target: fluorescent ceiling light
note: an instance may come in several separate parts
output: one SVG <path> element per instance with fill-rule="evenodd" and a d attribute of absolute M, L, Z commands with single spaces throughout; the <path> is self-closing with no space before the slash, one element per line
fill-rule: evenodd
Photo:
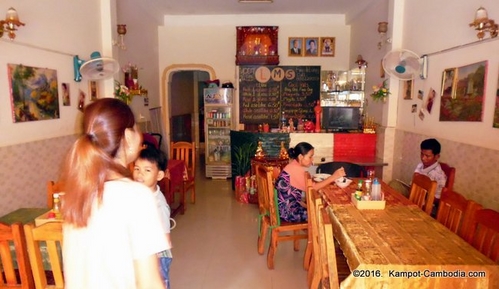
<path fill-rule="evenodd" d="M 239 0 L 239 3 L 273 3 L 273 0 Z"/>

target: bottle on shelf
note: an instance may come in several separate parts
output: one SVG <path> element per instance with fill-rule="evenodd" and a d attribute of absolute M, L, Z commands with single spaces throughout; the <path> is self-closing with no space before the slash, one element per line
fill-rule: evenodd
<path fill-rule="evenodd" d="M 60 216 L 60 198 L 58 193 L 54 193 L 53 196 L 53 203 L 52 212 L 54 213 L 56 218 L 59 218 Z"/>

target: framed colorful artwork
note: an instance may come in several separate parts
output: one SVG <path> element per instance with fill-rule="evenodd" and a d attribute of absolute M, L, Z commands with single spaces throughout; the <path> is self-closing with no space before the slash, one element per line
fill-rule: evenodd
<path fill-rule="evenodd" d="M 440 108 L 440 121 L 459 121 L 478 122 L 482 121 L 483 113 L 483 103 L 485 87 L 485 82 L 488 64 L 487 61 L 480 62 L 460 67 L 444 70 L 442 77 L 442 88 Z"/>
<path fill-rule="evenodd" d="M 319 38 L 317 37 L 313 38 L 304 38 L 305 50 L 304 56 L 309 56 L 314 57 L 318 56 Z"/>
<path fill-rule="evenodd" d="M 499 128 L 499 78 L 498 76 L 496 91 L 496 103 L 494 112 L 493 125 L 494 128 Z"/>
<path fill-rule="evenodd" d="M 60 118 L 58 92 L 57 71 L 53 69 L 33 67 L 15 64 L 8 64 L 8 73 L 10 88 L 10 93 L 13 122 L 15 123 L 41 120 L 56 119 Z"/>
<path fill-rule="evenodd" d="M 407 80 L 403 82 L 403 99 L 405 99 L 409 100 L 413 98 L 414 82 L 414 80 Z"/>
<path fill-rule="evenodd" d="M 90 100 L 93 101 L 98 99 L 98 91 L 97 82 L 95 81 L 89 81 L 89 82 Z"/>
<path fill-rule="evenodd" d="M 299 37 L 289 37 L 288 40 L 288 56 L 294 56 L 294 57 L 303 55 L 303 46 L 304 48 L 303 42 L 303 38 Z"/>
<path fill-rule="evenodd" d="M 320 40 L 320 56 L 327 56 L 334 57 L 335 53 L 335 38 L 333 37 L 321 37 Z"/>
<path fill-rule="evenodd" d="M 237 36 L 236 49 L 236 65 L 251 65 L 255 64 L 270 65 L 279 65 L 278 44 L 278 26 L 237 26 L 236 29 Z"/>
<path fill-rule="evenodd" d="M 62 83 L 62 95 L 63 105 L 66 106 L 70 106 L 70 84 L 68 83 Z"/>

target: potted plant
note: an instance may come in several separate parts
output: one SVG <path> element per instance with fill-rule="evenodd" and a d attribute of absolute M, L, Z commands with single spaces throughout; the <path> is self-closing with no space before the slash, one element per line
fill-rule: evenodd
<path fill-rule="evenodd" d="M 372 91 L 371 96 L 375 102 L 380 100 L 384 102 L 386 102 L 386 101 L 388 97 L 391 93 L 390 92 L 387 84 L 387 80 L 384 80 L 382 84 L 378 87 L 379 86 L 373 86 L 373 93 Z"/>
<path fill-rule="evenodd" d="M 243 194 L 248 193 L 246 189 L 246 178 L 249 174 L 251 169 L 251 157 L 255 154 L 256 148 L 256 144 L 253 142 L 247 142 L 237 146 L 233 146 L 232 172 L 235 176 L 235 190 L 236 198 L 240 201 L 248 203 L 248 197 L 246 194 L 246 200 Z"/>

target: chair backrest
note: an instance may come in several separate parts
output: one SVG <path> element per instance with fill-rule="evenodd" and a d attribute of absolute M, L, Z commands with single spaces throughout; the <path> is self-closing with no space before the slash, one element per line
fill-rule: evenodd
<path fill-rule="evenodd" d="M 277 227 L 281 225 L 280 218 L 277 201 L 277 194 L 273 184 L 273 170 L 271 167 L 259 166 L 257 168 L 257 177 L 260 181 L 260 185 L 262 186 L 262 190 L 258 189 L 259 199 L 260 197 L 260 192 L 263 195 L 261 199 L 263 204 L 262 210 L 268 214 L 269 219 L 270 223 L 270 227 Z"/>
<path fill-rule="evenodd" d="M 64 288 L 64 282 L 61 256 L 60 253 L 63 245 L 62 222 L 49 222 L 36 227 L 34 223 L 25 224 L 24 229 L 26 236 L 26 241 L 35 285 L 37 289 L 46 288 Z M 47 255 L 45 259 L 49 261 L 55 284 L 55 286 L 47 284 L 47 278 L 43 263 L 44 253 L 42 256 L 42 250 L 45 251 L 42 247 L 43 243 L 46 247 L 46 251 Z"/>
<path fill-rule="evenodd" d="M 51 181 L 51 180 L 47 182 L 47 206 L 48 208 L 52 208 L 53 206 L 53 194 L 55 193 L 59 193 L 64 191 L 64 184 L 61 182 L 57 181 Z M 132 167 L 132 172 L 133 170 L 133 165 Z"/>
<path fill-rule="evenodd" d="M 489 209 L 476 210 L 472 220 L 467 240 L 469 243 L 483 254 L 491 259 L 495 262 L 499 262 L 499 212 Z"/>
<path fill-rule="evenodd" d="M 256 166 L 256 177 L 258 196 L 258 202 L 260 217 L 268 216 L 269 212 L 269 191 L 273 191 L 273 183 L 271 178 L 269 182 L 269 174 L 272 179 L 273 168 L 259 165 L 260 166 Z"/>
<path fill-rule="evenodd" d="M 472 200 L 468 200 L 463 222 L 461 229 L 458 233 L 459 236 L 468 241 L 468 235 L 470 234 L 471 226 L 472 225 L 474 216 L 476 211 L 484 209 L 482 205 Z"/>
<path fill-rule="evenodd" d="M 446 163 L 439 162 L 442 169 L 446 175 L 447 178 L 445 188 L 447 188 L 449 190 L 453 190 L 453 186 L 455 178 L 455 174 L 456 170 L 455 168 L 450 166 Z"/>
<path fill-rule="evenodd" d="M 30 289 L 34 287 L 33 277 L 32 275 L 25 238 L 21 223 L 17 222 L 9 225 L 0 222 L 0 266 L 1 270 L 0 279 L 0 289 L 15 288 Z M 15 260 L 11 254 L 11 243 L 14 246 Z M 16 269 L 19 273 L 19 279 L 17 278 Z M 17 262 L 17 270 L 15 265 Z"/>
<path fill-rule="evenodd" d="M 451 190 L 445 189 L 442 193 L 436 219 L 439 222 L 455 233 L 458 234 L 462 228 L 464 217 L 468 203 L 466 198 L 460 194 Z"/>
<path fill-rule="evenodd" d="M 409 200 L 424 210 L 427 214 L 431 214 L 435 193 L 437 186 L 437 182 L 431 180 L 428 176 L 417 173 L 414 173 L 412 180 L 411 189 L 409 197 Z"/>
<path fill-rule="evenodd" d="M 181 142 L 171 142 L 170 147 L 170 158 L 184 161 L 190 178 L 195 176 L 196 166 L 195 147 L 195 143 L 185 142 L 179 141 Z"/>
<path fill-rule="evenodd" d="M 345 162 L 327 162 L 329 163 L 324 163 L 319 165 L 316 170 L 317 173 L 324 173 L 333 174 L 334 172 L 335 171 L 341 167 L 343 167 L 347 176 L 350 177 L 365 177 L 366 173 L 365 168 L 359 165 L 353 163 Z"/>

